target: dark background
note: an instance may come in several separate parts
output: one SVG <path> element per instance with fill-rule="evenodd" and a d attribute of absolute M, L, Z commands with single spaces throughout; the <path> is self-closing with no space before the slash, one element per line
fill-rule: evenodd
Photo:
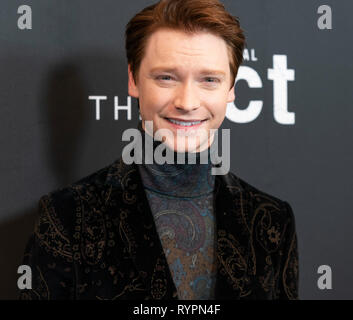
<path fill-rule="evenodd" d="M 258 0 L 222 1 L 232 14 L 239 17 L 247 38 L 247 48 L 255 50 L 257 61 L 244 61 L 243 66 L 253 67 L 262 79 L 262 88 L 250 89 L 245 81 L 238 81 L 235 88 L 237 109 L 246 109 L 251 100 L 263 100 L 263 110 L 255 120 L 247 123 L 235 123 L 226 118 L 221 128 L 231 128 L 231 171 L 249 183 L 264 191 L 290 203 L 295 214 L 298 238 L 300 269 L 300 299 L 353 299 L 353 253 L 352 166 L 353 154 L 352 141 L 353 97 L 352 82 L 353 62 L 352 26 L 353 2 L 349 0 L 324 1 Z M 0 276 L 0 299 L 16 299 L 17 268 L 21 263 L 24 247 L 33 228 L 39 198 L 49 192 L 73 182 L 109 164 L 119 157 L 124 145 L 121 140 L 123 130 L 138 125 L 137 100 L 132 98 L 132 119 L 128 121 L 126 112 L 121 112 L 118 120 L 114 120 L 114 96 L 118 96 L 120 105 L 127 105 L 127 65 L 124 48 L 124 26 L 134 14 L 156 1 L 76 0 L 36 0 L 30 1 L 2 0 L 0 4 Z M 287 68 L 295 71 L 295 81 L 288 81 L 288 112 L 295 112 L 295 124 L 280 124 L 273 117 L 273 81 L 268 80 L 267 73 L 273 66 L 272 56 L 276 54 L 287 56 Z M 333 17 L 333 30 L 320 30 L 316 24 L 320 16 L 316 11 L 320 5 L 331 5 Z M 18 7 L 24 3 L 32 7 L 32 30 L 21 30 L 17 27 Z M 332 290 L 320 290 L 317 285 L 319 265 L 329 265 L 332 269 Z M 108 100 L 101 103 L 101 120 L 95 120 L 95 104 L 87 98 L 91 95 L 106 95 Z"/>

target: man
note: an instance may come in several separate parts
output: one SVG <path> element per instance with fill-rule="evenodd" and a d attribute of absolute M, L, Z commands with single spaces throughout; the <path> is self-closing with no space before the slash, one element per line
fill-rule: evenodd
<path fill-rule="evenodd" d="M 126 46 L 128 61 L 129 95 L 138 98 L 141 117 L 138 127 L 143 141 L 141 150 L 136 150 L 142 158 L 142 163 L 125 163 L 124 155 L 112 164 L 66 187 L 43 196 L 39 203 L 39 217 L 33 234 L 27 246 L 23 264 L 31 265 L 33 275 L 32 290 L 22 290 L 19 298 L 46 299 L 298 299 L 298 257 L 294 215 L 288 203 L 255 188 L 230 172 L 223 175 L 213 175 L 211 158 L 214 135 L 204 136 L 197 134 L 203 130 L 219 129 L 224 119 L 227 103 L 234 100 L 234 82 L 242 57 L 245 39 L 237 19 L 229 14 L 218 0 L 165 0 L 144 9 L 129 22 L 126 31 Z M 195 153 L 197 162 L 191 164 L 146 162 L 144 144 L 161 128 L 173 133 L 153 142 L 153 152 L 163 144 L 176 160 L 178 155 Z M 187 143 L 180 143 L 181 135 L 189 133 Z M 205 153 L 208 160 L 206 164 L 199 161 Z M 152 131 L 146 127 L 147 120 L 153 123 Z"/>

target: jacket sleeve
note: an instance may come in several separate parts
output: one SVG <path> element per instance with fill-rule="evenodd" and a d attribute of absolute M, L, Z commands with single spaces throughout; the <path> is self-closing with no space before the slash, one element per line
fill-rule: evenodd
<path fill-rule="evenodd" d="M 281 248 L 281 252 L 279 280 L 278 292 L 278 299 L 287 300 L 299 300 L 298 292 L 299 290 L 299 275 L 298 252 L 297 234 L 296 231 L 295 218 L 291 206 L 285 201 L 285 207 L 287 212 L 288 220 L 283 241 Z"/>
<path fill-rule="evenodd" d="M 31 288 L 19 289 L 19 300 L 30 299 L 38 300 L 67 299 L 73 299 L 75 291 L 74 284 L 74 272 L 71 246 L 68 235 L 62 224 L 52 203 L 52 198 L 50 194 L 42 197 L 39 201 L 39 214 L 35 224 L 34 230 L 27 243 L 23 257 L 22 264 L 30 267 L 31 271 Z"/>

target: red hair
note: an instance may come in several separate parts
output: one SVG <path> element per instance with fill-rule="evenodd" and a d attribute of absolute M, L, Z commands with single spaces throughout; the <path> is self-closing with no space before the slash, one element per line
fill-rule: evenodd
<path fill-rule="evenodd" d="M 154 31 L 160 28 L 167 28 L 175 30 L 183 31 L 187 33 L 208 32 L 220 37 L 226 42 L 230 64 L 231 76 L 231 87 L 233 86 L 239 67 L 243 60 L 243 51 L 246 43 L 244 33 L 240 26 L 239 19 L 226 11 L 224 5 L 218 0 L 162 0 L 157 3 L 147 7 L 133 17 L 127 24 L 125 34 L 125 45 L 128 63 L 130 65 L 135 83 L 137 83 L 137 75 L 145 50 L 148 39 Z"/>

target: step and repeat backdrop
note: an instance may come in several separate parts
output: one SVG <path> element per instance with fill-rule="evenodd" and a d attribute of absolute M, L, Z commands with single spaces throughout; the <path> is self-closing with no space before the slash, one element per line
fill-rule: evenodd
<path fill-rule="evenodd" d="M 221 127 L 231 129 L 231 172 L 261 190 L 289 202 L 295 215 L 299 250 L 299 299 L 353 299 L 353 191 L 353 142 L 353 89 L 353 45 L 351 38 L 353 27 L 353 2 L 349 0 L 315 0 L 301 1 L 279 0 L 230 0 L 222 2 L 231 14 L 238 17 L 245 34 L 247 43 L 242 64 L 236 80 L 234 102 L 228 104 L 226 117 Z M 0 279 L 0 299 L 16 299 L 18 273 L 25 245 L 33 229 L 40 196 L 78 180 L 108 165 L 121 156 L 124 145 L 122 134 L 125 129 L 136 128 L 139 118 L 137 100 L 128 94 L 128 71 L 124 45 L 125 26 L 132 16 L 155 1 L 137 0 L 126 2 L 111 0 L 34 0 L 30 1 L 2 0 L 0 4 Z M 116 106 L 126 106 L 117 112 Z M 97 108 L 97 95 L 101 99 Z"/>

